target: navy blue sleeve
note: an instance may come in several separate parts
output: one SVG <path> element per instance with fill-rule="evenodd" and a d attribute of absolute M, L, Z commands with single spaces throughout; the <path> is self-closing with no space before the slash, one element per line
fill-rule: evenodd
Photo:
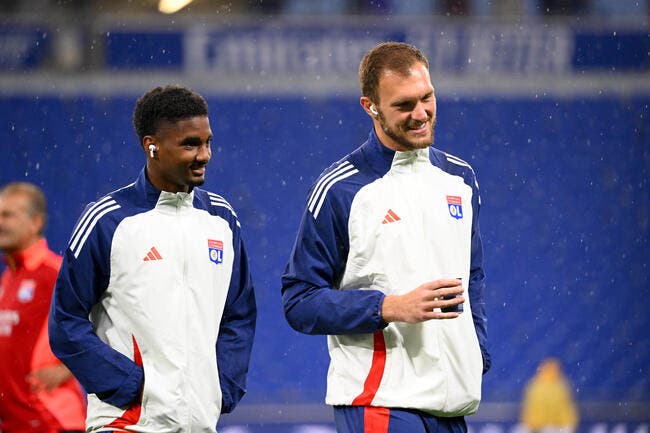
<path fill-rule="evenodd" d="M 235 224 L 231 224 L 233 231 L 233 239 L 234 259 L 230 284 L 216 345 L 217 359 L 220 384 L 222 392 L 222 413 L 230 413 L 242 398 L 246 391 L 246 381 L 255 331 L 256 317 L 256 305 L 252 280 L 250 273 L 246 251 L 242 240 L 240 231 Z"/>
<path fill-rule="evenodd" d="M 282 281 L 282 299 L 285 317 L 292 328 L 302 333 L 336 335 L 374 332 L 388 326 L 381 316 L 381 305 L 385 295 L 378 290 L 338 290 L 337 285 L 343 273 L 349 249 L 347 228 L 350 200 L 335 199 L 335 191 L 330 190 L 317 213 L 317 217 L 307 208 L 304 212 L 299 230 Z"/>
<path fill-rule="evenodd" d="M 93 227 L 85 227 L 80 223 L 73 234 L 70 244 L 65 252 L 62 264 L 54 290 L 49 319 L 49 334 L 50 344 L 54 354 L 67 366 L 88 393 L 94 393 L 105 402 L 118 407 L 125 407 L 137 400 L 143 383 L 144 375 L 143 369 L 126 356 L 107 345 L 94 332 L 89 316 L 92 308 L 97 303 L 108 285 L 111 230 L 101 226 L 102 220 Z"/>
<path fill-rule="evenodd" d="M 485 275 L 483 267 L 483 252 L 482 243 L 479 226 L 480 196 L 478 185 L 474 177 L 472 179 L 473 199 L 472 197 L 473 215 L 472 225 L 471 248 L 470 279 L 468 289 L 472 312 L 472 316 L 480 347 L 483 359 L 483 373 L 485 374 L 489 369 L 491 365 L 491 357 L 487 345 L 487 315 L 483 295 L 485 288 Z"/>

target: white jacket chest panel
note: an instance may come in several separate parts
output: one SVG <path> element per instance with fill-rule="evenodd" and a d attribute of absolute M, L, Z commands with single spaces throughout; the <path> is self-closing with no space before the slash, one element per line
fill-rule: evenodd
<path fill-rule="evenodd" d="M 111 275 L 107 295 L 109 304 L 123 304 L 121 310 L 133 312 L 132 320 L 138 320 L 139 315 L 145 323 L 158 325 L 158 335 L 170 335 L 162 330 L 168 330 L 173 336 L 178 326 L 201 325 L 203 334 L 207 332 L 216 340 L 219 324 L 228 290 L 233 258 L 232 234 L 227 222 L 204 211 L 191 208 L 179 208 L 177 213 L 162 212 L 156 209 L 124 219 L 115 232 L 111 252 Z M 210 240 L 222 242 L 222 263 L 216 263 L 210 260 L 210 249 L 208 244 Z M 153 247 L 162 259 L 145 260 Z M 184 317 L 189 323 L 177 323 Z"/>
<path fill-rule="evenodd" d="M 346 269 L 341 285 L 342 289 L 363 286 L 375 288 L 387 294 L 403 294 L 425 282 L 441 278 L 462 278 L 466 285 L 469 276 L 470 252 L 472 221 L 472 189 L 459 177 L 450 175 L 431 165 L 426 165 L 415 171 L 393 170 L 382 178 L 366 186 L 359 191 L 352 203 L 349 224 L 350 247 Z M 456 201 L 456 197 L 460 198 L 460 206 L 453 202 L 455 217 L 450 210 L 449 201 Z M 389 210 L 400 218 L 387 217 Z"/>

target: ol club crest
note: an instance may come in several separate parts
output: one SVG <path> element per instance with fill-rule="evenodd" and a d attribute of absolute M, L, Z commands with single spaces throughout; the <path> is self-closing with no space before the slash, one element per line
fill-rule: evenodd
<path fill-rule="evenodd" d="M 223 259 L 223 242 L 220 240 L 216 240 L 208 239 L 209 259 L 216 264 L 222 263 Z"/>
<path fill-rule="evenodd" d="M 454 218 L 459 219 L 463 218 L 462 200 L 460 196 L 453 196 L 447 195 L 446 198 L 450 215 Z"/>

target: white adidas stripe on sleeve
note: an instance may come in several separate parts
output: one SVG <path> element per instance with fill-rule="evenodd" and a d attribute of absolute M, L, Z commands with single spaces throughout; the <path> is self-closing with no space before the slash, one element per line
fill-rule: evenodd
<path fill-rule="evenodd" d="M 445 153 L 445 155 L 448 161 L 452 163 L 457 165 L 464 166 L 471 168 L 471 166 L 466 162 L 461 159 L 450 154 Z"/>
<path fill-rule="evenodd" d="M 308 202 L 308 208 L 310 212 L 313 212 L 316 204 L 319 201 L 323 191 L 326 186 L 330 180 L 341 174 L 349 171 L 354 169 L 354 166 L 347 161 L 344 161 L 341 165 L 331 172 L 324 176 L 318 181 L 310 198 Z"/>
<path fill-rule="evenodd" d="M 318 205 L 313 213 L 315 220 L 318 216 L 318 215 L 326 197 L 327 193 L 332 186 L 339 181 L 351 176 L 359 172 L 359 170 L 352 167 L 354 169 L 351 171 L 344 172 L 338 176 L 330 180 L 325 187 L 323 192 L 318 201 Z"/>
<path fill-rule="evenodd" d="M 208 193 L 210 200 L 211 204 L 220 205 L 227 208 L 234 214 L 236 214 L 236 213 L 230 204 L 222 197 L 216 194 L 212 193 Z"/>
<path fill-rule="evenodd" d="M 90 222 L 85 230 L 82 231 L 83 235 L 79 243 L 76 248 L 71 245 L 70 247 L 73 251 L 74 257 L 77 258 L 85 242 L 92 231 L 94 227 L 101 217 L 114 210 L 121 207 L 113 201 L 107 203 L 110 207 L 105 208 L 95 216 Z M 96 211 L 99 211 L 99 207 Z M 109 205 L 114 204 L 111 206 Z"/>
<path fill-rule="evenodd" d="M 214 206 L 222 207 L 230 211 L 231 214 L 235 217 L 236 225 L 241 229 L 241 225 L 238 219 L 237 214 L 229 203 L 222 197 L 214 193 L 207 192 L 210 200 L 210 204 Z"/>
<path fill-rule="evenodd" d="M 103 209 L 116 203 L 109 195 L 94 204 L 85 212 L 77 226 L 73 232 L 69 245 L 70 249 L 74 249 L 79 240 L 82 236 L 85 231 L 91 219 L 99 212 Z"/>

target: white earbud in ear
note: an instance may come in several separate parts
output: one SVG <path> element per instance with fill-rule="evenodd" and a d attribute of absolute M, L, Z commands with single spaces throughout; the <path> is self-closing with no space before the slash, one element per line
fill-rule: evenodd
<path fill-rule="evenodd" d="M 372 105 L 369 107 L 369 111 L 374 115 L 377 116 L 379 114 L 377 110 L 374 105 Z"/>
<path fill-rule="evenodd" d="M 154 158 L 155 155 L 153 154 L 157 151 L 157 147 L 154 145 L 152 144 L 148 146 L 149 153 L 151 158 Z"/>

